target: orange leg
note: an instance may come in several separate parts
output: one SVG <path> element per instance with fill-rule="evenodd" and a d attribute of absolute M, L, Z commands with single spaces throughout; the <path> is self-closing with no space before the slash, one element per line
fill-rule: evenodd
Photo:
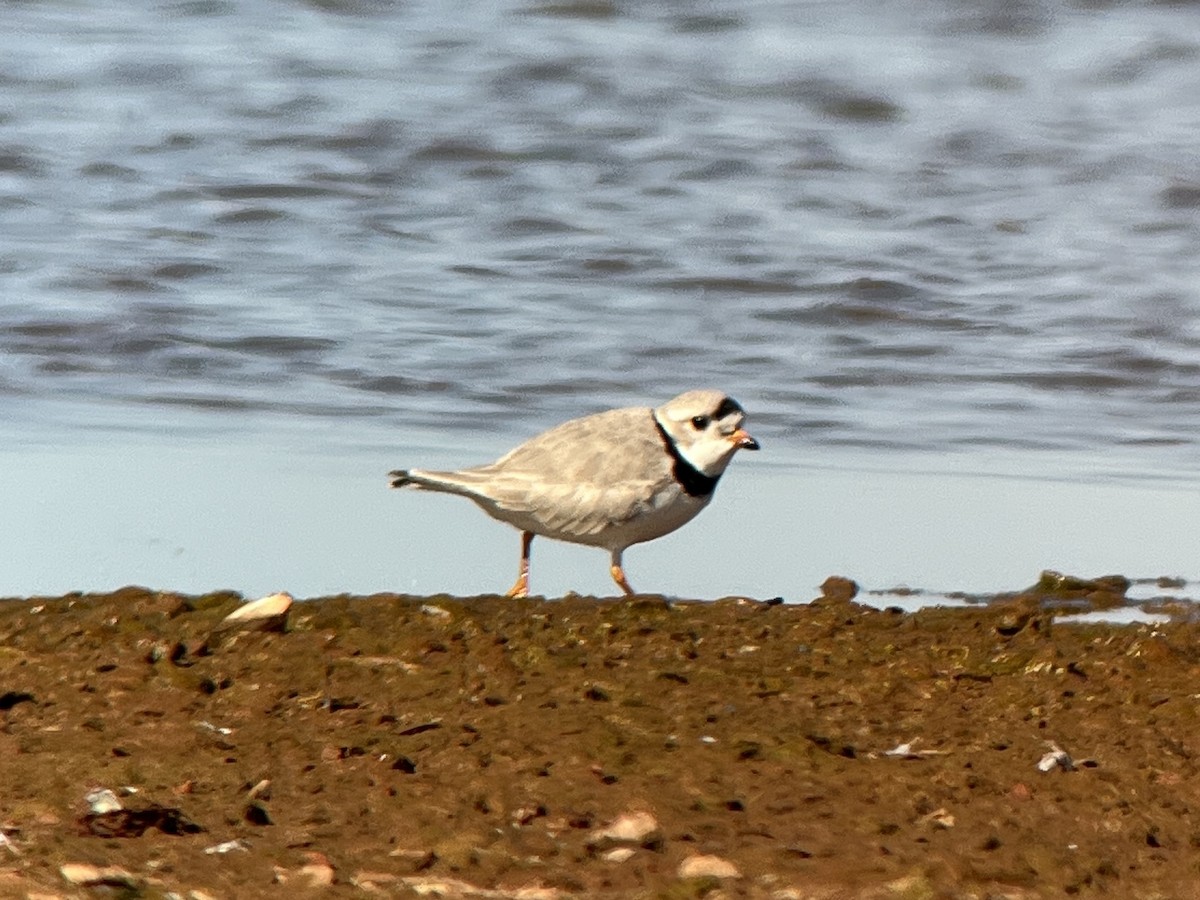
<path fill-rule="evenodd" d="M 534 536 L 532 532 L 524 531 L 522 535 L 522 552 L 518 577 L 513 586 L 505 595 L 510 598 L 525 598 L 528 594 L 531 544 Z"/>
<path fill-rule="evenodd" d="M 616 583 L 627 596 L 635 594 L 635 592 L 628 582 L 623 571 L 621 563 L 622 550 L 614 550 L 612 553 L 610 570 L 611 576 Z"/>

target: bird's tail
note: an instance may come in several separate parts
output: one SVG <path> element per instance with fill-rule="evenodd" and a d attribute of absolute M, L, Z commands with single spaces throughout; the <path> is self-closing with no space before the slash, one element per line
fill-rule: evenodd
<path fill-rule="evenodd" d="M 402 488 L 409 485 L 416 484 L 409 470 L 394 470 L 389 473 L 390 487 L 395 488 Z"/>
<path fill-rule="evenodd" d="M 473 488 L 473 480 L 467 473 L 427 471 L 414 469 L 408 470 L 399 469 L 389 473 L 390 485 L 393 488 L 413 487 L 418 489 L 470 496 L 474 496 L 476 492 Z"/>

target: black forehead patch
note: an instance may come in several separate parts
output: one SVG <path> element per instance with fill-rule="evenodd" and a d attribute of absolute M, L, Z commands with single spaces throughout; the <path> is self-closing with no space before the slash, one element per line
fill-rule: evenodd
<path fill-rule="evenodd" d="M 734 400 L 727 396 L 722 401 L 714 413 L 714 418 L 722 419 L 732 414 L 744 414 L 742 407 Z"/>

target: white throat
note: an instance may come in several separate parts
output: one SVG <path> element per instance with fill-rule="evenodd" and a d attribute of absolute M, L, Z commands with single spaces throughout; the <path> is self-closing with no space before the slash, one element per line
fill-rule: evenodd
<path fill-rule="evenodd" d="M 655 415 L 655 420 L 678 456 L 696 471 L 709 478 L 716 479 L 722 475 L 732 457 L 734 449 L 728 442 L 707 434 L 701 435 L 699 440 L 686 443 L 673 437 L 670 432 Z"/>

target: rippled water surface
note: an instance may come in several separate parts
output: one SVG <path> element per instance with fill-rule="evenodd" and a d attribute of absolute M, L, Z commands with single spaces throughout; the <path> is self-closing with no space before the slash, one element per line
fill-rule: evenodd
<path fill-rule="evenodd" d="M 638 3 L 584 0 L 482 4 L 197 0 L 157 4 L 8 3 L 0 36 L 0 412 L 10 453 L 97 446 L 138 449 L 165 438 L 200 453 L 219 444 L 302 448 L 350 471 L 406 462 L 476 462 L 565 417 L 614 405 L 656 402 L 697 384 L 725 387 L 742 401 L 773 463 L 797 467 L 916 468 L 1073 479 L 1162 481 L 1194 492 L 1200 462 L 1200 8 L 1192 4 L 1009 1 Z"/>

